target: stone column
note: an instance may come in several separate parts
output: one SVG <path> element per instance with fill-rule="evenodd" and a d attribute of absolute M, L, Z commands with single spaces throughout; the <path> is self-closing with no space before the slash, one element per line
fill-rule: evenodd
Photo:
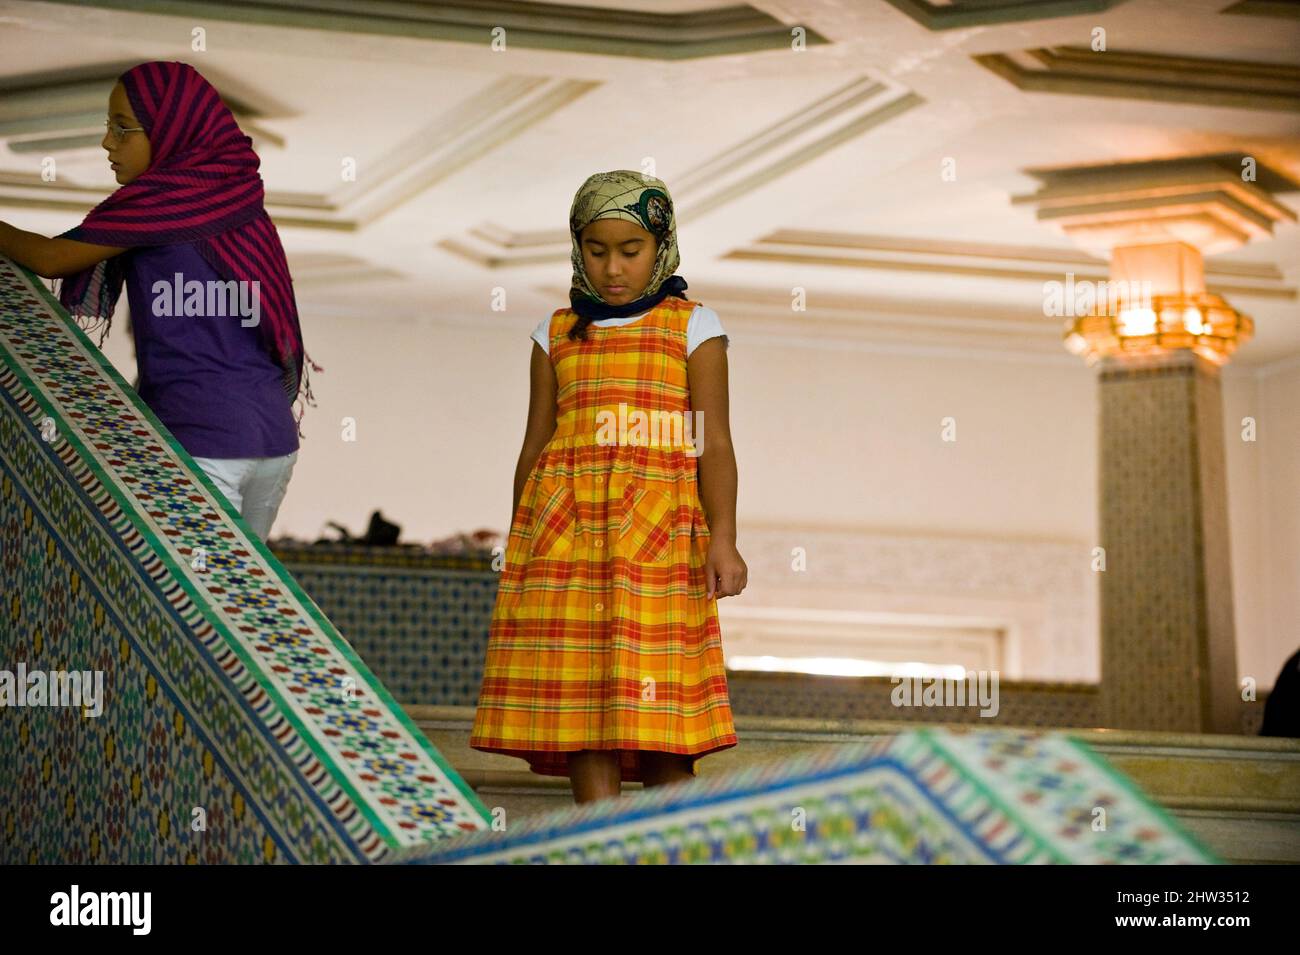
<path fill-rule="evenodd" d="M 1132 163 L 1026 170 L 1042 184 L 1036 192 L 1012 200 L 1036 206 L 1038 220 L 1054 225 L 1087 250 L 1111 260 L 1106 292 L 1072 313 L 1066 324 L 1066 345 L 1099 368 L 1100 526 L 1106 564 L 1101 579 L 1102 720 L 1107 727 L 1198 732 L 1240 732 L 1219 368 L 1252 333 L 1254 324 L 1206 285 L 1203 258 L 1272 237 L 1274 223 L 1297 221 L 1297 214 L 1273 195 L 1294 188 L 1290 180 L 1244 155 L 1216 154 Z"/>
<path fill-rule="evenodd" d="M 1101 579 L 1102 695 L 1105 726 L 1195 732 L 1240 733 L 1228 525 L 1224 442 L 1219 367 L 1189 350 L 1148 357 L 1113 356 L 1099 362 L 1100 527 L 1106 567 Z"/>

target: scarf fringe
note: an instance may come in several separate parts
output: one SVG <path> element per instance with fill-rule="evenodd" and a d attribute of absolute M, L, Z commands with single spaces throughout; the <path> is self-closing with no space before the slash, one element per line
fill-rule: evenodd
<path fill-rule="evenodd" d="M 312 360 L 304 350 L 304 357 L 303 372 L 299 390 L 295 397 L 294 405 L 295 411 L 295 424 L 298 430 L 298 436 L 300 440 L 305 440 L 306 436 L 302 429 L 301 424 L 306 412 L 307 407 L 318 407 L 311 385 L 310 372 L 323 373 L 324 368 Z"/>

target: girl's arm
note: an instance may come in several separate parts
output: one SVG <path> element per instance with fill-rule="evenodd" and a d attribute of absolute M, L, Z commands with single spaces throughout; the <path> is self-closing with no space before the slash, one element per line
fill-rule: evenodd
<path fill-rule="evenodd" d="M 706 512 L 711 537 L 705 569 L 709 596 L 725 597 L 739 594 L 747 584 L 747 567 L 736 548 L 736 527 L 735 508 L 738 482 L 737 469 L 729 426 L 726 347 L 722 337 L 714 337 L 700 344 L 688 357 L 688 376 L 692 409 L 700 420 L 698 478 L 701 500 Z"/>
<path fill-rule="evenodd" d="M 106 259 L 124 252 L 125 248 L 91 244 L 69 239 L 49 238 L 39 234 L 18 229 L 8 223 L 0 222 L 0 253 L 45 278 L 62 278 L 84 270 Z"/>
<path fill-rule="evenodd" d="M 527 427 L 522 449 L 517 464 L 514 482 L 514 504 L 512 515 L 517 512 L 528 477 L 542 451 L 553 436 L 556 426 L 556 397 L 557 383 L 551 359 L 538 343 L 534 341 L 531 356 L 530 380 L 531 384 Z"/>

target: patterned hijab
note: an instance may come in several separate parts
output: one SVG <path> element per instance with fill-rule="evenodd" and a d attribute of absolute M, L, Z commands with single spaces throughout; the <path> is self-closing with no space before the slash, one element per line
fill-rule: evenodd
<path fill-rule="evenodd" d="M 281 368 L 286 396 L 294 402 L 302 385 L 309 404 L 313 394 L 304 380 L 304 351 L 292 281 L 277 230 L 265 210 L 259 159 L 215 89 L 191 65 L 156 61 L 135 66 L 119 77 L 133 110 L 151 143 L 150 167 L 133 181 L 118 188 L 62 237 L 95 244 L 132 248 L 195 242 L 203 259 L 225 280 L 259 281 L 262 310 L 258 331 L 262 345 Z M 61 302 L 75 317 L 103 320 L 106 332 L 125 280 L 126 256 L 121 254 L 65 279 L 58 290 Z"/>
<path fill-rule="evenodd" d="M 571 256 L 573 271 L 570 293 L 571 306 L 584 321 L 577 323 L 584 328 L 592 320 L 635 315 L 648 310 L 670 295 L 680 295 L 688 288 L 685 279 L 673 273 L 679 265 L 674 208 L 667 186 L 659 179 L 629 169 L 594 174 L 586 180 L 575 196 L 570 210 Z M 586 274 L 580 239 L 581 230 L 596 219 L 619 218 L 634 223 L 656 237 L 658 246 L 654 268 L 649 283 L 639 299 L 622 305 L 612 305 L 604 301 Z M 577 337 L 584 337 L 580 327 Z"/>

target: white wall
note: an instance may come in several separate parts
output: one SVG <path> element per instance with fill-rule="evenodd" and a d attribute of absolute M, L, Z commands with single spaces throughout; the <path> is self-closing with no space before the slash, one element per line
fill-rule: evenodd
<path fill-rule="evenodd" d="M 1239 667 L 1241 675 L 1255 677 L 1261 686 L 1271 686 L 1282 664 L 1300 645 L 1300 362 L 1292 361 L 1263 369 L 1258 375 L 1226 378 L 1224 392 L 1224 413 L 1230 496 L 1230 512 Z M 1248 416 L 1256 420 L 1257 438 L 1253 443 L 1242 439 L 1242 419 Z"/>

